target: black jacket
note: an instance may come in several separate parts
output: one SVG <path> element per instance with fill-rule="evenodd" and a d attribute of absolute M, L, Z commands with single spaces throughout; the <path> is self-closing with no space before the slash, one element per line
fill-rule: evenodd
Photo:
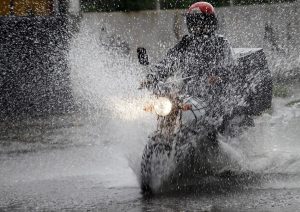
<path fill-rule="evenodd" d="M 205 79 L 211 75 L 218 76 L 222 79 L 230 75 L 231 68 L 234 64 L 234 60 L 231 48 L 228 41 L 223 36 L 215 34 L 208 36 L 204 35 L 200 36 L 188 35 L 184 36 L 181 41 L 169 50 L 165 58 L 157 64 L 151 67 L 151 74 L 148 75 L 148 79 L 158 81 L 164 81 L 170 77 L 177 76 L 180 78 L 185 78 L 195 76 L 199 79 Z M 193 90 L 198 87 L 195 83 L 192 83 Z M 197 91 L 193 92 L 189 91 L 191 95 L 197 94 Z"/>

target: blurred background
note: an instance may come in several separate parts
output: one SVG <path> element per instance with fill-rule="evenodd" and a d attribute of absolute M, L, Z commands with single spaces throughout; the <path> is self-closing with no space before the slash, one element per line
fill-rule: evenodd
<path fill-rule="evenodd" d="M 110 11 L 130 11 L 149 10 L 158 9 L 156 8 L 165 9 L 186 9 L 190 5 L 197 1 L 191 0 L 81 0 L 81 5 L 82 11 L 86 12 L 99 11 L 97 12 Z M 294 0 L 211 0 L 210 3 L 216 7 L 239 5 L 261 4 L 265 3 L 270 4 L 274 3 L 289 2 L 296 1 Z"/>
<path fill-rule="evenodd" d="M 299 15 L 299 1 L 291 0 L 223 0 L 219 1 L 214 0 L 210 1 L 216 8 L 216 12 L 219 19 L 219 29 L 218 33 L 223 34 L 229 41 L 234 48 L 264 48 L 266 54 L 268 58 L 269 66 L 273 73 L 274 79 L 291 78 L 299 77 L 299 53 L 300 43 L 298 37 L 300 36 Z M 123 47 L 127 43 L 127 52 L 133 57 L 135 57 L 137 47 L 144 46 L 149 50 L 151 58 L 155 61 L 159 60 L 166 52 L 170 48 L 187 33 L 185 22 L 183 15 L 188 7 L 196 1 L 190 0 L 145 0 L 141 1 L 127 0 L 115 0 L 111 1 L 99 0 L 81 0 L 81 10 L 83 13 L 83 23 L 94 26 L 93 31 L 102 33 L 107 32 L 114 43 L 122 43 Z"/>

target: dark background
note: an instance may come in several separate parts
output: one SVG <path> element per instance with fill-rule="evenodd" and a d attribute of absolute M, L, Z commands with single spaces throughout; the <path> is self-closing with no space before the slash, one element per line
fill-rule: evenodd
<path fill-rule="evenodd" d="M 157 5 L 157 0 L 81 0 L 82 11 L 87 12 L 96 12 L 125 11 L 123 12 L 132 11 L 147 10 L 156 9 Z M 160 0 L 160 9 L 173 9 L 177 8 L 180 9 L 189 8 L 187 7 L 198 0 Z M 235 5 L 260 4 L 265 3 L 270 3 L 291 2 L 296 0 L 232 0 L 232 3 Z M 230 6 L 230 0 L 208 0 L 212 5 L 216 7 L 225 6 Z"/>

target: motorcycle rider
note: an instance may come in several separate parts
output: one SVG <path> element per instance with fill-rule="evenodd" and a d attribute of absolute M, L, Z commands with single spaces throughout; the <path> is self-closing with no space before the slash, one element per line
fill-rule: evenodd
<path fill-rule="evenodd" d="M 197 2 L 190 6 L 186 15 L 186 22 L 189 34 L 184 36 L 181 41 L 168 51 L 167 56 L 152 69 L 153 73 L 147 76 L 149 81 L 163 81 L 167 78 L 175 74 L 181 74 L 183 78 L 194 76 L 206 77 L 209 84 L 213 85 L 225 79 L 234 63 L 234 60 L 229 42 L 222 36 L 215 33 L 218 27 L 218 22 L 214 7 L 210 3 L 204 2 Z M 191 95 L 197 95 L 197 91 L 194 89 L 187 89 L 192 92 Z"/>
<path fill-rule="evenodd" d="M 147 79 L 143 85 L 149 88 L 155 89 L 156 83 L 160 81 L 165 82 L 169 77 L 181 75 L 179 77 L 183 79 L 194 78 L 190 82 L 187 80 L 184 86 L 184 93 L 196 97 L 200 97 L 203 93 L 203 79 L 207 87 L 213 87 L 209 90 L 213 92 L 218 89 L 222 91 L 221 83 L 231 80 L 232 73 L 235 62 L 232 51 L 232 49 L 227 39 L 216 33 L 218 26 L 218 20 L 213 6 L 207 2 L 197 2 L 190 6 L 186 15 L 186 22 L 189 34 L 184 36 L 174 47 L 169 50 L 165 58 L 157 64 L 151 69 L 152 73 L 148 74 Z M 223 116 L 223 122 L 217 131 L 224 131 L 227 121 L 231 119 L 236 115 L 242 114 L 244 112 L 237 110 L 230 115 Z M 221 101 L 216 93 L 211 96 L 217 101 Z M 216 111 L 209 111 L 212 118 Z M 252 125 L 252 118 L 246 120 Z M 212 133 L 213 140 L 215 140 L 216 133 Z"/>

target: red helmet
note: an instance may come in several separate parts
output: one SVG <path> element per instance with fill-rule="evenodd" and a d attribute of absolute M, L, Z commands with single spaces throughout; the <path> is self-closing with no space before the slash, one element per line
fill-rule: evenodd
<path fill-rule="evenodd" d="M 189 7 L 188 12 L 186 16 L 187 26 L 190 33 L 197 34 L 210 34 L 216 30 L 217 28 L 217 18 L 216 16 L 214 7 L 209 3 L 205 2 L 198 2 L 193 4 Z"/>

